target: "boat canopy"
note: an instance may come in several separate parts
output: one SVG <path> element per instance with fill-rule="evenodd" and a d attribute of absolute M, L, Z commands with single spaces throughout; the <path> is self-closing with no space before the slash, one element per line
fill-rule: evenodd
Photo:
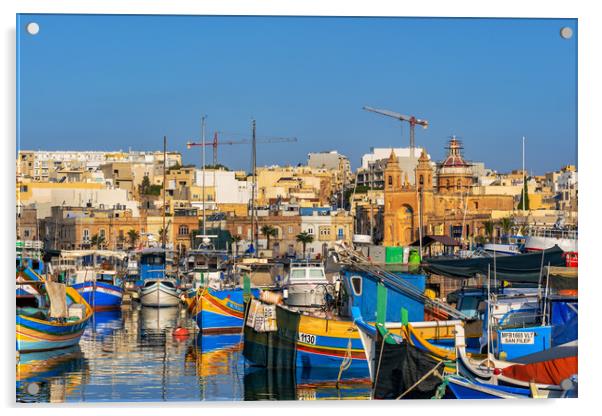
<path fill-rule="evenodd" d="M 520 283 L 539 283 L 540 276 L 545 279 L 545 275 L 542 266 L 564 266 L 563 250 L 557 246 L 539 252 L 519 255 L 482 258 L 460 259 L 426 259 L 424 267 L 429 273 L 441 275 L 453 278 L 471 278 L 478 275 L 487 276 L 488 270 L 491 269 L 492 278 L 495 266 L 497 280 Z"/>
<path fill-rule="evenodd" d="M 97 256 L 118 258 L 118 259 L 122 260 L 127 257 L 127 253 L 123 252 L 107 250 L 71 250 L 67 251 L 62 249 L 60 256 L 64 258 L 79 258 L 93 255 Z"/>

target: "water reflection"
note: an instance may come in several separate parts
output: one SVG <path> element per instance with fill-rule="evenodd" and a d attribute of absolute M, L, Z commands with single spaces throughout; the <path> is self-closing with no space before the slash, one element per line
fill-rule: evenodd
<path fill-rule="evenodd" d="M 199 335 L 194 322 L 182 308 L 148 308 L 133 306 L 119 310 L 95 313 L 78 346 L 71 349 L 21 355 L 17 370 L 16 392 L 18 402 L 83 402 L 114 401 L 146 402 L 153 401 L 246 400 L 291 400 L 369 398 L 370 386 L 368 380 L 356 379 L 349 373 L 337 388 L 336 381 L 338 372 L 302 371 L 297 373 L 268 371 L 245 365 L 242 355 L 242 338 L 240 334 L 215 335 Z M 174 329 L 180 326 L 188 329 L 188 336 L 174 336 Z"/>

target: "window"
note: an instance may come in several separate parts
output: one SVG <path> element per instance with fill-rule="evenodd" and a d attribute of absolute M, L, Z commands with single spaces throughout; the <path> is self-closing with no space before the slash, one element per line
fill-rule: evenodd
<path fill-rule="evenodd" d="M 187 235 L 189 234 L 189 230 L 188 226 L 184 225 L 180 225 L 179 228 L 179 235 Z"/>
<path fill-rule="evenodd" d="M 324 278 L 324 273 L 322 269 L 318 268 L 313 268 L 309 269 L 309 277 L 312 278 Z"/>
<path fill-rule="evenodd" d="M 308 234 L 312 234 L 313 236 L 314 232 L 313 228 L 308 228 L 307 231 Z"/>
<path fill-rule="evenodd" d="M 288 226 L 288 234 L 292 234 L 293 232 L 293 228 L 292 226 Z"/>
<path fill-rule="evenodd" d="M 362 292 L 362 278 L 359 276 L 352 276 L 350 279 L 352 287 L 353 293 L 357 296 L 361 296 Z"/>
<path fill-rule="evenodd" d="M 419 180 L 419 184 L 422 185 L 424 184 L 424 179 L 423 175 L 420 175 Z"/>
<path fill-rule="evenodd" d="M 391 175 L 389 175 L 388 178 L 388 185 L 392 185 L 393 183 L 393 179 Z"/>
<path fill-rule="evenodd" d="M 89 241 L 90 238 L 89 229 L 83 229 L 83 237 L 82 237 L 84 241 L 85 242 Z"/>
<path fill-rule="evenodd" d="M 242 226 L 237 226 L 237 234 L 241 235 L 242 233 Z"/>
<path fill-rule="evenodd" d="M 24 232 L 24 237 L 26 238 L 30 237 L 30 231 L 29 229 L 25 229 Z"/>
<path fill-rule="evenodd" d="M 337 238 L 339 239 L 343 239 L 344 237 L 344 230 L 343 228 L 339 228 L 337 234 Z"/>
<path fill-rule="evenodd" d="M 320 227 L 319 232 L 320 236 L 330 236 L 331 232 L 330 231 L 330 227 Z"/>
<path fill-rule="evenodd" d="M 295 269 L 291 271 L 290 275 L 292 279 L 304 279 L 306 275 L 306 273 L 305 269 Z"/>
<path fill-rule="evenodd" d="M 100 229 L 99 232 L 99 236 L 104 238 L 106 236 L 106 232 L 105 229 Z"/>

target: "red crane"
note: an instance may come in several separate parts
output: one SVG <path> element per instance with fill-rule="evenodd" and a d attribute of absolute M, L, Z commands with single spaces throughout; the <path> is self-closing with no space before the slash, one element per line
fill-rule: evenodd
<path fill-rule="evenodd" d="M 201 143 L 188 141 L 187 146 L 188 149 L 198 146 L 211 146 L 213 149 L 213 163 L 214 167 L 217 166 L 218 156 L 218 146 L 231 145 L 235 145 L 252 144 L 252 139 L 232 140 L 220 141 L 218 137 L 219 137 L 219 132 L 215 132 L 214 135 L 213 140 L 210 142 Z M 297 138 L 279 137 L 266 137 L 268 138 L 258 139 L 257 138 L 256 143 L 280 143 L 297 142 Z"/>

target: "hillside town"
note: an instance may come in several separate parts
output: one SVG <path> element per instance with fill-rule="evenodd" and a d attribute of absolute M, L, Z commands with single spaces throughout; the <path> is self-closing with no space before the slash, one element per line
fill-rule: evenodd
<path fill-rule="evenodd" d="M 231 170 L 221 164 L 201 166 L 182 163 L 182 154 L 175 152 L 28 151 L 20 150 L 17 157 L 17 240 L 41 241 L 48 250 L 71 250 L 92 249 L 125 250 L 164 245 L 180 256 L 202 244 L 201 233 L 212 235 L 212 246 L 232 252 L 256 252 L 258 256 L 271 258 L 300 257 L 322 259 L 335 242 L 381 245 L 388 247 L 418 245 L 417 240 L 433 237 L 452 245 L 466 248 L 512 234 L 526 234 L 528 228 L 561 226 L 575 228 L 577 224 L 577 169 L 571 164 L 541 175 L 532 175 L 519 169 L 508 172 L 498 172 L 469 159 L 470 149 L 463 150 L 460 140 L 452 136 L 447 143 L 445 160 L 432 160 L 426 148 L 415 148 L 413 156 L 408 148 L 370 148 L 361 158 L 361 165 L 353 172 L 349 158 L 335 150 L 309 153 L 305 164 L 296 166 L 260 166 L 255 173 Z"/>

